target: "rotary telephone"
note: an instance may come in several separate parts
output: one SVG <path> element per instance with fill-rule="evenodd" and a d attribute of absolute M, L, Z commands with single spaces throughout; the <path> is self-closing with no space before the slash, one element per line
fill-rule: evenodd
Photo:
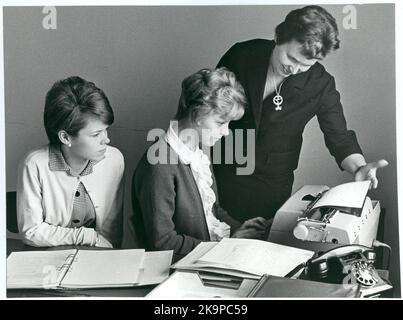
<path fill-rule="evenodd" d="M 347 245 L 330 250 L 316 257 L 312 258 L 306 262 L 305 268 L 300 278 L 323 282 L 339 284 L 359 284 L 365 288 L 369 288 L 383 282 L 374 266 L 376 255 L 375 251 L 371 248 L 360 245 Z"/>

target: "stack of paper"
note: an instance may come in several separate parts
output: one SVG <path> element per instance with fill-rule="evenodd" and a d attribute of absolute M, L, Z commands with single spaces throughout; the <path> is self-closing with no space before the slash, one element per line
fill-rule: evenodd
<path fill-rule="evenodd" d="M 71 250 L 50 251 L 14 252 L 7 258 L 7 289 L 28 288 L 94 288 L 139 286 L 157 284 L 169 277 L 169 267 L 171 263 L 173 251 L 165 251 L 147 252 L 143 249 L 109 250 L 82 250 L 75 249 Z"/>
<path fill-rule="evenodd" d="M 313 256 L 314 252 L 286 246 L 259 240 L 225 238 L 219 242 L 202 242 L 190 253 L 171 267 L 177 270 L 173 275 L 154 289 L 147 297 L 152 298 L 178 298 L 189 297 L 193 298 L 240 297 L 247 297 L 265 273 L 281 277 L 286 275 L 300 264 L 305 262 Z"/>
<path fill-rule="evenodd" d="M 264 274 L 268 274 L 283 277 L 291 271 L 297 266 L 305 262 L 313 256 L 315 252 L 259 240 L 245 239 L 224 238 L 219 242 L 204 242 L 198 245 L 192 252 L 171 267 L 180 270 L 190 270 L 208 272 L 244 278 L 254 279 L 258 279 Z"/>
<path fill-rule="evenodd" d="M 219 274 L 208 272 L 199 271 L 198 273 L 201 280 L 204 286 L 208 286 L 225 288 L 234 289 L 238 289 L 241 285 L 243 281 L 243 278 L 234 276 Z"/>

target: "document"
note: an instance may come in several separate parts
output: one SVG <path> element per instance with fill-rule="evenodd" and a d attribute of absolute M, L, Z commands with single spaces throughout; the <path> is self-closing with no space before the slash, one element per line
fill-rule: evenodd
<path fill-rule="evenodd" d="M 142 266 L 145 253 L 145 249 L 133 249 L 129 250 L 78 250 L 72 262 L 60 284 L 63 288 L 86 288 L 109 287 L 119 287 L 132 286 L 139 283 L 139 273 Z"/>
<path fill-rule="evenodd" d="M 7 259 L 7 288 L 46 288 L 57 287 L 66 270 L 67 265 L 64 264 L 68 258 L 74 256 L 76 249 L 71 250 L 49 251 L 37 251 L 15 252 L 11 253 Z"/>
<path fill-rule="evenodd" d="M 210 242 L 202 242 L 197 246 L 189 253 L 179 261 L 171 266 L 173 267 L 171 268 L 176 268 L 189 267 L 193 266 L 199 259 L 218 244 L 218 242 L 214 242 L 212 241 Z"/>
<path fill-rule="evenodd" d="M 164 251 L 155 251 L 145 252 L 145 258 L 144 256 L 143 266 L 140 270 L 139 281 L 138 285 L 141 286 L 152 285 L 160 283 L 169 277 L 169 271 L 172 260 L 173 250 L 168 250 Z"/>
<path fill-rule="evenodd" d="M 371 183 L 370 181 L 359 181 L 355 182 L 345 183 L 331 188 L 325 192 L 315 204 L 312 208 L 312 210 L 322 207 L 343 208 L 351 208 L 360 209 L 363 207 L 365 200 L 367 194 Z"/>
<path fill-rule="evenodd" d="M 140 286 L 160 283 L 169 276 L 169 269 L 172 259 L 173 251 L 146 252 L 142 249 L 108 250 L 83 250 L 74 249 L 70 250 L 50 251 L 37 251 L 13 252 L 7 259 L 7 289 L 36 288 L 54 289 L 65 288 L 87 288 L 120 287 Z"/>
<path fill-rule="evenodd" d="M 202 243 L 197 247 L 186 257 L 176 263 L 171 267 L 180 270 L 192 270 L 214 272 L 220 274 L 236 276 L 245 278 L 258 279 L 264 274 L 268 274 L 278 276 L 285 276 L 298 265 L 306 261 L 314 255 L 314 251 L 305 250 L 260 240 L 225 238 L 217 243 Z"/>

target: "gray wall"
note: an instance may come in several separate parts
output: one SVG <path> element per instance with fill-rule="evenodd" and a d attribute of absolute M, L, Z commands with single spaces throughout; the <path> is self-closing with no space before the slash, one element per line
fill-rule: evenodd
<path fill-rule="evenodd" d="M 42 7 L 5 7 L 4 12 L 6 163 L 6 186 L 8 191 L 15 190 L 17 164 L 25 152 L 47 142 L 42 123 L 42 113 L 45 94 L 53 82 L 70 75 L 78 75 L 93 81 L 108 94 L 116 115 L 115 123 L 111 129 L 112 144 L 120 148 L 126 159 L 126 216 L 131 215 L 130 198 L 131 175 L 146 146 L 146 132 L 153 127 L 166 128 L 176 109 L 181 79 L 203 67 L 214 67 L 220 57 L 234 42 L 254 38 L 272 38 L 274 28 L 294 6 L 208 6 L 204 7 L 57 7 L 57 30 L 45 30 L 42 26 Z M 400 294 L 398 217 L 396 171 L 395 78 L 394 5 L 357 5 L 357 30 L 345 30 L 341 23 L 344 17 L 341 5 L 325 6 L 339 22 L 342 43 L 339 51 L 325 59 L 325 66 L 336 77 L 336 84 L 341 94 L 349 127 L 355 129 L 368 162 L 383 157 L 391 164 L 379 173 L 381 182 L 378 190 L 371 192 L 371 198 L 380 200 L 382 206 L 386 208 L 385 241 L 393 247 L 392 268 L 392 279 Z M 296 176 L 294 190 L 305 184 L 324 184 L 332 186 L 349 181 L 350 177 L 339 169 L 325 148 L 322 135 L 315 119 L 306 128 L 300 164 Z M 135 242 L 126 228 L 125 247 L 133 247 Z"/>

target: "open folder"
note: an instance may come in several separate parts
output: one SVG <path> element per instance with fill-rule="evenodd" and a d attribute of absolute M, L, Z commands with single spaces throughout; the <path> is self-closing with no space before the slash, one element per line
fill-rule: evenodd
<path fill-rule="evenodd" d="M 259 279 L 264 274 L 268 274 L 283 277 L 300 264 L 305 262 L 314 255 L 314 251 L 305 250 L 260 240 L 248 239 L 223 238 L 220 242 L 202 242 L 191 252 L 185 257 L 171 267 L 178 270 L 189 270 L 207 272 L 244 278 L 255 279 Z"/>
<path fill-rule="evenodd" d="M 36 288 L 54 289 L 63 288 L 91 288 L 114 287 L 124 287 L 148 285 L 160 283 L 169 276 L 169 267 L 171 263 L 173 251 L 165 251 L 147 252 L 143 249 L 105 250 L 84 250 L 73 249 L 69 250 L 49 251 L 36 251 L 14 252 L 7 258 L 7 289 Z"/>

